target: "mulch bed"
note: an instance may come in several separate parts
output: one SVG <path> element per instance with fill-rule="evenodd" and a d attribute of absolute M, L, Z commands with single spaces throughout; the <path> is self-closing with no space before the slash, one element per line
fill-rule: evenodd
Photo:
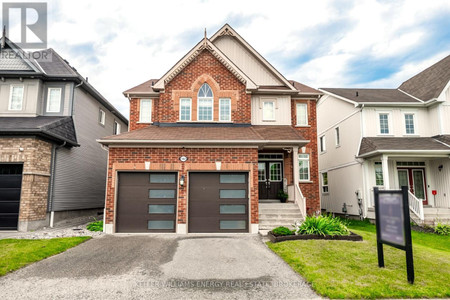
<path fill-rule="evenodd" d="M 268 233 L 268 237 L 271 242 L 274 243 L 291 240 L 335 240 L 356 241 L 361 241 L 363 240 L 362 236 L 356 234 L 350 231 L 350 235 L 344 236 L 337 236 L 339 235 L 333 236 L 311 235 L 290 235 L 278 236 L 274 235 L 270 230 Z"/>

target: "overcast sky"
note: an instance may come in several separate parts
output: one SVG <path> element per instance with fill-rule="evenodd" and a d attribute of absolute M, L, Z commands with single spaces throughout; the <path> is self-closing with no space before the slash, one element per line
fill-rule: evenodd
<path fill-rule="evenodd" d="M 289 79 L 293 79 L 316 88 L 321 87 L 396 87 L 411 76 L 450 54 L 450 0 L 366 1 L 361 0 L 349 1 L 251 1 L 241 0 L 211 1 L 205 0 L 111 1 L 78 0 L 74 1 L 48 1 L 48 47 L 52 47 L 65 58 L 128 118 L 128 100 L 122 95 L 123 91 L 152 78 L 159 78 L 198 42 L 203 36 L 205 27 L 209 38 L 227 22 L 276 68 Z"/>

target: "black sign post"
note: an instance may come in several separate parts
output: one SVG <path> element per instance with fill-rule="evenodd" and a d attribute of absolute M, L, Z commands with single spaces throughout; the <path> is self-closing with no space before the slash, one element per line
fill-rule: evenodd
<path fill-rule="evenodd" d="M 384 267 L 383 243 L 405 251 L 406 253 L 407 278 L 409 283 L 414 284 L 414 272 L 412 246 L 410 220 L 408 200 L 408 187 L 403 186 L 401 190 L 379 190 L 376 186 L 374 189 L 375 209 L 377 240 L 378 263 L 379 267 Z"/>

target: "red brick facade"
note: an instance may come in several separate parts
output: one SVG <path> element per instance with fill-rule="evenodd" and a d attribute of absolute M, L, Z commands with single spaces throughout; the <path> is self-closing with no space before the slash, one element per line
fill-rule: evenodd
<path fill-rule="evenodd" d="M 151 162 L 149 171 L 154 170 L 161 171 L 161 170 L 178 172 L 179 176 L 185 175 L 186 184 L 178 189 L 178 214 L 177 216 L 178 224 L 187 224 L 187 196 L 186 192 L 189 180 L 188 171 L 217 171 L 215 162 L 221 162 L 221 171 L 230 171 L 228 170 L 249 172 L 250 192 L 250 207 L 251 223 L 258 223 L 258 184 L 257 169 L 258 153 L 257 148 L 190 148 L 186 149 L 178 148 L 110 148 L 109 153 L 109 159 L 107 183 L 108 185 L 106 203 L 106 224 L 114 224 L 115 191 L 116 177 L 117 171 L 124 171 L 145 170 L 145 162 Z M 179 159 L 180 156 L 187 156 L 189 161 L 182 163 Z"/>

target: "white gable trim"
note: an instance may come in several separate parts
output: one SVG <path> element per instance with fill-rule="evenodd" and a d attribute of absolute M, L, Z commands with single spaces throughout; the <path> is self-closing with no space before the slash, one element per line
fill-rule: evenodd
<path fill-rule="evenodd" d="M 278 71 L 262 56 L 247 42 L 230 26 L 230 25 L 226 24 L 220 29 L 210 38 L 211 42 L 222 36 L 227 35 L 232 36 L 238 40 L 250 52 L 273 74 L 282 82 L 288 87 L 292 90 L 296 90 L 292 84 Z"/>
<path fill-rule="evenodd" d="M 157 81 L 153 87 L 153 89 L 158 90 L 163 90 L 165 85 L 169 82 L 177 75 L 196 57 L 204 50 L 207 50 L 217 59 L 235 76 L 243 83 L 246 84 L 246 88 L 250 90 L 254 90 L 259 87 L 244 73 L 230 60 L 209 40 L 206 37 L 200 42 L 192 49 L 179 61 L 160 79 Z"/>

